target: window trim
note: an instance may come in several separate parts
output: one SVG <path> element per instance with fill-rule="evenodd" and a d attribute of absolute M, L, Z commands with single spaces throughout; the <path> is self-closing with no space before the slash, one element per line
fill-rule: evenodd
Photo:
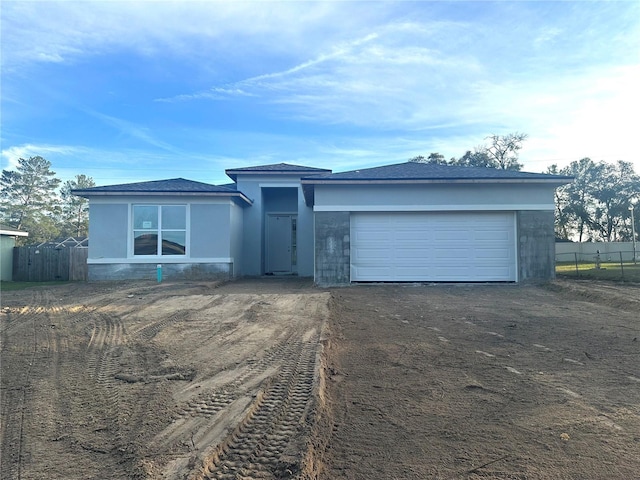
<path fill-rule="evenodd" d="M 134 259 L 153 259 L 154 261 L 158 259 L 181 259 L 190 258 L 190 204 L 186 203 L 162 203 L 158 202 L 150 203 L 137 203 L 129 203 L 129 225 L 128 246 L 129 258 Z M 157 233 L 159 239 L 161 239 L 163 231 L 172 232 L 185 232 L 185 255 L 162 255 L 162 246 L 160 240 L 158 243 L 156 254 L 146 255 L 135 255 L 135 232 L 145 230 L 136 229 L 134 224 L 135 220 L 134 215 L 134 209 L 139 206 L 145 207 L 156 207 L 158 210 L 158 224 L 157 229 L 152 231 Z M 185 229 L 162 229 L 162 207 L 184 207 L 185 211 Z"/>

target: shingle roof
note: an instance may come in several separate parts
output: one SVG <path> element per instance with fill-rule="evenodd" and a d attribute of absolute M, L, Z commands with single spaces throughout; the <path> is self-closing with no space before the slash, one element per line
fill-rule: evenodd
<path fill-rule="evenodd" d="M 471 167 L 431 164 L 415 162 L 407 162 L 403 163 L 331 174 L 318 177 L 303 178 L 304 183 L 325 183 L 357 181 L 388 181 L 421 180 L 450 181 L 459 180 L 557 180 L 563 183 L 572 179 L 571 177 L 538 173 L 532 173 L 481 167 Z"/>
<path fill-rule="evenodd" d="M 263 165 L 228 169 L 224 172 L 235 181 L 236 181 L 238 174 L 251 174 L 253 173 L 268 174 L 331 174 L 331 169 L 326 169 L 282 163 L 277 164 Z"/>
<path fill-rule="evenodd" d="M 84 189 L 71 190 L 73 194 L 81 196 L 108 195 L 115 194 L 143 195 L 166 194 L 189 195 L 206 195 L 221 196 L 240 197 L 248 203 L 252 203 L 243 194 L 235 189 L 222 186 L 218 186 L 200 182 L 180 178 L 170 179 L 95 187 Z"/>
<path fill-rule="evenodd" d="M 310 206 L 314 205 L 315 186 L 322 184 L 345 185 L 360 184 L 438 183 L 444 184 L 465 183 L 542 183 L 560 185 L 570 182 L 574 177 L 536 173 L 532 173 L 481 167 L 470 167 L 430 164 L 415 162 L 406 162 L 404 163 L 311 177 L 305 177 L 301 178 L 302 188 L 306 203 Z"/>
<path fill-rule="evenodd" d="M 162 180 L 122 184 L 96 187 L 74 190 L 74 192 L 89 192 L 93 193 L 106 192 L 218 192 L 227 191 L 226 187 L 221 187 L 201 182 L 194 181 L 181 178 Z"/>

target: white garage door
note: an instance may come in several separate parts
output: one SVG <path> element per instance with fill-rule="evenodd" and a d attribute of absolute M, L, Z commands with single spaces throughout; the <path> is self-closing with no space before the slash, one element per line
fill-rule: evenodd
<path fill-rule="evenodd" d="M 514 213 L 430 212 L 388 212 L 384 213 L 352 213 L 351 218 L 351 281 L 516 281 L 516 274 Z"/>

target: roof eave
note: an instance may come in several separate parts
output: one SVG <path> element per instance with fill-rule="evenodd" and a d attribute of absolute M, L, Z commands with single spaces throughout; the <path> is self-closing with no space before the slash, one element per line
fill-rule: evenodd
<path fill-rule="evenodd" d="M 241 170 L 225 170 L 225 174 L 235 182 L 237 182 L 237 175 L 281 175 L 304 176 L 323 175 L 332 173 L 332 170 L 326 169 L 321 169 L 316 172 L 307 170 Z"/>
<path fill-rule="evenodd" d="M 15 236 L 26 237 L 30 234 L 27 232 L 14 230 L 10 230 L 0 229 L 0 235 L 11 236 Z"/>
<path fill-rule="evenodd" d="M 146 191 L 102 191 L 76 190 L 72 190 L 72 194 L 86 198 L 102 196 L 106 197 L 117 196 L 151 196 L 155 197 L 171 195 L 171 196 L 188 197 L 233 197 L 241 199 L 251 206 L 253 202 L 241 192 L 235 192 L 231 191 L 227 192 L 198 192 Z"/>
<path fill-rule="evenodd" d="M 378 185 L 387 184 L 442 184 L 461 183 L 468 184 L 509 183 L 519 184 L 528 183 L 562 185 L 574 181 L 571 176 L 566 178 L 555 178 L 551 179 L 545 178 L 490 178 L 482 179 L 460 178 L 426 179 L 302 179 L 301 183 L 305 185 L 320 185 L 363 184 L 361 185 L 374 184 Z"/>

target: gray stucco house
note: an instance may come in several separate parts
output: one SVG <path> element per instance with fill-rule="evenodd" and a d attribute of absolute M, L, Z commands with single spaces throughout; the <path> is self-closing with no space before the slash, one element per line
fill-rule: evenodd
<path fill-rule="evenodd" d="M 570 181 L 570 177 L 482 168 L 449 166 L 411 162 L 333 174 L 331 170 L 286 164 L 267 165 L 225 170 L 234 183 L 218 186 L 182 179 L 176 179 L 96 187 L 73 192 L 90 200 L 90 241 L 88 262 L 89 280 L 154 278 L 159 264 L 165 278 L 204 279 L 290 274 L 313 277 L 318 285 L 342 285 L 354 282 L 406 281 L 449 282 L 513 282 L 544 281 L 554 277 L 554 188 Z"/>

